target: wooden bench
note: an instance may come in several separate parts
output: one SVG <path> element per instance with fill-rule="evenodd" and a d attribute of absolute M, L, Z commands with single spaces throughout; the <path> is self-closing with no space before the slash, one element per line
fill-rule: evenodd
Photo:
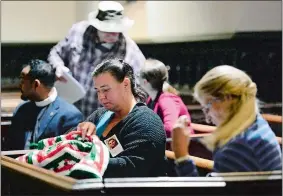
<path fill-rule="evenodd" d="M 211 177 L 166 177 L 134 178 L 107 178 L 103 180 L 95 179 L 87 179 L 81 180 L 59 175 L 51 171 L 28 164 L 19 162 L 14 159 L 6 152 L 7 156 L 1 155 L 1 171 L 2 179 L 1 184 L 2 189 L 1 191 L 3 195 L 99 195 L 104 196 L 113 195 L 151 195 L 155 194 L 164 195 L 208 195 L 212 196 L 227 195 L 233 196 L 238 195 L 258 195 L 256 196 L 266 195 L 279 196 L 282 192 L 282 175 L 281 171 L 265 172 L 239 173 L 213 174 Z M 204 165 L 209 168 L 209 164 Z M 16 153 L 9 152 L 15 155 Z M 166 155 L 171 156 L 170 153 Z"/>

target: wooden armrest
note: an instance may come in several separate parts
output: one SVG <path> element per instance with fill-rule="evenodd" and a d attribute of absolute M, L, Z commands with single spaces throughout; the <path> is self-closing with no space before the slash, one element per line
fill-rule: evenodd
<path fill-rule="evenodd" d="M 10 151 L 1 151 L 1 155 L 3 156 L 16 155 L 20 155 L 18 156 L 26 154 L 35 150 L 12 150 Z"/>
<path fill-rule="evenodd" d="M 191 156 L 189 157 L 193 160 L 197 167 L 203 168 L 205 169 L 212 170 L 213 168 L 214 161 L 201 158 L 189 155 Z M 166 150 L 165 153 L 167 158 L 170 159 L 176 160 L 175 159 L 175 155 L 173 151 Z"/>
<path fill-rule="evenodd" d="M 261 114 L 264 119 L 269 122 L 282 123 L 282 116 L 270 114 Z"/>
<path fill-rule="evenodd" d="M 282 137 L 276 137 L 279 144 L 281 145 L 282 143 Z"/>
<path fill-rule="evenodd" d="M 5 156 L 1 155 L 1 167 L 8 168 L 16 172 L 33 177 L 34 177 L 45 182 L 46 183 L 59 187 L 63 189 L 71 190 L 76 181 L 76 180 L 70 177 L 59 175 L 58 176 L 55 172 L 38 167 L 35 166 L 27 163 L 20 162 L 12 158 Z"/>
<path fill-rule="evenodd" d="M 228 177 L 233 176 L 231 177 L 238 176 L 250 176 L 248 177 L 255 176 L 262 176 L 266 175 L 267 176 L 276 175 L 280 175 L 280 176 L 282 175 L 282 171 L 280 170 L 276 170 L 274 171 L 267 171 L 251 172 L 226 172 L 221 173 L 217 172 L 216 174 L 216 172 L 210 173 L 210 176 L 215 177 Z"/>
<path fill-rule="evenodd" d="M 198 134 L 193 134 L 189 136 L 192 138 L 201 138 L 207 136 L 208 136 L 212 133 L 202 133 Z M 172 142 L 172 138 L 168 138 L 167 137 L 166 142 Z"/>
<path fill-rule="evenodd" d="M 195 137 L 197 137 L 208 136 L 210 132 L 211 133 L 216 130 L 216 127 L 214 126 L 205 125 L 193 123 L 191 123 L 192 130 L 193 129 L 197 131 L 202 132 L 204 133 L 202 134 L 195 134 L 194 138 Z M 282 117 L 280 116 L 273 115 L 267 114 L 263 114 L 263 116 L 266 120 L 266 118 L 271 118 L 269 119 L 274 121 L 271 122 L 276 122 L 275 121 L 279 123 L 281 119 L 281 123 L 282 121 Z M 282 144 L 282 137 L 276 137 L 279 144 Z M 268 121 L 270 122 L 272 121 Z M 193 135 L 192 136 L 193 138 Z"/>
<path fill-rule="evenodd" d="M 192 129 L 198 131 L 206 133 L 210 133 L 214 131 L 216 128 L 215 126 L 204 125 L 200 124 L 192 123 L 191 124 Z"/>

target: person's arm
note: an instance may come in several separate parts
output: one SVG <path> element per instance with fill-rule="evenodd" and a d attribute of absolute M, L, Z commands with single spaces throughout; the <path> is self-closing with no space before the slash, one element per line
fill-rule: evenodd
<path fill-rule="evenodd" d="M 72 40 L 72 36 L 73 36 L 75 30 L 73 26 L 69 31 L 66 37 L 62 40 L 57 43 L 50 51 L 49 56 L 48 54 L 48 59 L 49 63 L 51 63 L 55 68 L 65 66 L 65 60 L 69 49 L 70 41 Z"/>
<path fill-rule="evenodd" d="M 74 48 L 77 44 L 81 44 L 82 37 L 87 25 L 88 24 L 84 22 L 81 22 L 74 24 L 69 31 L 66 37 L 55 45 L 51 50 L 48 56 L 48 59 L 49 63 L 53 65 L 56 70 L 56 76 L 59 77 L 64 73 L 62 72 L 67 72 L 69 71 L 68 66 L 68 57 L 72 49 L 73 46 Z"/>
<path fill-rule="evenodd" d="M 194 176 L 194 177 L 199 175 L 198 172 L 198 171 L 193 161 L 187 156 L 183 158 L 185 159 L 184 160 L 180 160 L 180 157 L 179 160 L 181 161 L 178 161 L 178 158 L 175 162 L 176 166 L 175 167 L 175 169 L 178 176 L 186 177 L 184 176 L 190 177 Z"/>
<path fill-rule="evenodd" d="M 163 118 L 162 120 L 164 124 L 164 128 L 166 132 L 167 137 L 170 138 L 171 138 L 171 133 L 173 128 L 174 122 L 175 124 L 179 116 L 180 107 L 179 105 L 175 103 L 173 99 L 169 97 L 161 97 L 159 100 L 159 104 L 162 114 Z"/>
<path fill-rule="evenodd" d="M 83 121 L 83 116 L 81 112 L 77 111 L 72 111 L 74 112 L 71 112 L 65 115 L 62 120 L 62 125 L 61 125 L 62 127 L 60 131 L 60 133 L 59 135 L 65 134 L 76 129 L 77 125 Z"/>
<path fill-rule="evenodd" d="M 21 111 L 23 111 L 23 107 L 25 103 L 26 102 L 23 102 L 16 107 L 13 113 L 13 116 L 11 120 L 11 124 L 9 128 L 8 127 L 8 131 L 4 141 L 2 144 L 2 148 L 1 149 L 2 151 L 11 150 L 20 150 L 22 149 L 17 149 L 18 141 L 22 140 L 20 139 L 24 140 L 23 136 L 24 137 L 25 137 L 23 131 L 23 123 L 19 121 L 24 118 L 21 116 L 23 115 L 27 115 Z"/>
<path fill-rule="evenodd" d="M 176 166 L 175 167 L 176 173 L 180 176 L 198 176 L 198 172 L 196 167 L 192 160 L 189 158 L 188 147 L 190 143 L 190 132 L 188 131 L 190 120 L 187 116 L 182 116 L 178 118 L 178 119 L 174 124 L 172 132 L 172 148 L 174 152 L 176 160 L 175 161 Z"/>
<path fill-rule="evenodd" d="M 129 123 L 123 132 L 121 136 L 124 150 L 116 157 L 110 159 L 107 169 L 104 174 L 104 178 L 119 177 L 143 177 L 150 176 L 150 172 L 152 169 L 153 165 L 156 165 L 157 161 L 165 157 L 165 136 L 161 120 L 155 115 L 149 116 L 148 113 L 136 116 L 136 119 Z"/>

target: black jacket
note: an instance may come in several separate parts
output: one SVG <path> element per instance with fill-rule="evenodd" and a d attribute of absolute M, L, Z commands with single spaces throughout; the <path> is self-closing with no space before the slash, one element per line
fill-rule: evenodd
<path fill-rule="evenodd" d="M 103 141 L 115 134 L 123 147 L 124 151 L 119 154 L 115 157 L 111 157 L 106 172 L 105 170 L 104 178 L 123 177 L 150 177 L 165 176 L 166 172 L 166 162 L 165 151 L 166 137 L 163 124 L 158 115 L 142 103 L 138 103 L 128 115 L 114 127 L 112 129 L 106 137 L 101 136 L 101 140 Z M 105 108 L 99 108 L 88 117 L 86 121 L 92 122 L 97 125 L 101 116 L 107 111 Z"/>

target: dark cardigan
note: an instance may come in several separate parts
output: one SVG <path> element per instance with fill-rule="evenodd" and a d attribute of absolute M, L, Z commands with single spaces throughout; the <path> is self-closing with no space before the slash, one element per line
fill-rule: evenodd
<path fill-rule="evenodd" d="M 106 172 L 105 170 L 104 178 L 115 177 L 151 177 L 164 176 L 166 172 L 166 162 L 165 151 L 166 137 L 163 124 L 158 115 L 142 103 L 138 103 L 126 117 L 115 126 L 111 130 L 106 137 L 101 136 L 101 140 L 103 141 L 115 134 L 123 147 L 124 151 L 119 154 L 115 157 L 111 157 Z M 100 118 L 107 110 L 104 108 L 99 108 L 88 117 L 86 121 L 92 122 L 97 125 Z"/>

